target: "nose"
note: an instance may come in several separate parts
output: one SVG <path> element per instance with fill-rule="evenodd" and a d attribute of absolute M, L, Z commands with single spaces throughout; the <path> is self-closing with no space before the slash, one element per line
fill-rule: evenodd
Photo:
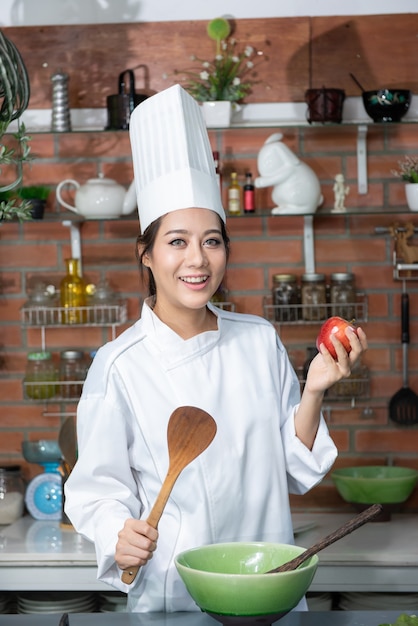
<path fill-rule="evenodd" d="M 187 253 L 186 260 L 188 265 L 192 267 L 201 267 L 207 264 L 207 256 L 204 248 L 200 242 L 194 241 L 190 242 L 187 248 Z"/>

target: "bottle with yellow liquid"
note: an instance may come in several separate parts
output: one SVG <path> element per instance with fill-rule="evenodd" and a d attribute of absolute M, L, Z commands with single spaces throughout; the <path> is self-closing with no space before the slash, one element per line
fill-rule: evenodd
<path fill-rule="evenodd" d="M 79 275 L 79 260 L 71 258 L 65 260 L 67 271 L 66 275 L 62 280 L 60 286 L 60 300 L 63 310 L 61 313 L 61 322 L 64 324 L 81 324 L 86 322 L 86 288 L 85 281 Z"/>

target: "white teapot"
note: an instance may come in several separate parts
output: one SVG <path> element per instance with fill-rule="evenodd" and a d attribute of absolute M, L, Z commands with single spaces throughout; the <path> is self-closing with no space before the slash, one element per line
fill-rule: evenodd
<path fill-rule="evenodd" d="M 137 206 L 136 194 L 133 180 L 128 190 L 114 180 L 101 176 L 97 178 L 88 179 L 84 186 L 72 179 L 67 179 L 58 184 L 56 191 L 57 197 L 60 203 L 68 209 L 88 219 L 103 219 L 116 218 L 121 216 L 130 214 Z M 76 188 L 75 196 L 74 200 L 75 206 L 71 205 L 63 199 L 61 191 L 64 186 L 71 186 Z"/>

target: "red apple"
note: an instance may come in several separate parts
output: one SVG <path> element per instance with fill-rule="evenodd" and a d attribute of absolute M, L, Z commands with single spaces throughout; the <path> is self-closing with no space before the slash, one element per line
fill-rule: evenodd
<path fill-rule="evenodd" d="M 351 345 L 345 331 L 347 327 L 351 328 L 354 332 L 357 332 L 355 327 L 349 322 L 338 316 L 333 316 L 324 322 L 319 332 L 316 342 L 317 349 L 319 350 L 320 344 L 323 343 L 333 358 L 337 360 L 337 355 L 333 344 L 331 340 L 331 335 L 335 334 L 336 338 L 342 343 L 348 354 L 351 350 Z"/>

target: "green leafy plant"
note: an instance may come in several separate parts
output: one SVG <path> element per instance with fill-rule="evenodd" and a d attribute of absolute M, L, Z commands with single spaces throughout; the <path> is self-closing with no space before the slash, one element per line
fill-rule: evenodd
<path fill-rule="evenodd" d="M 398 161 L 398 170 L 392 170 L 391 173 L 396 176 L 407 182 L 412 183 L 418 183 L 418 157 L 410 156 L 406 156 L 403 161 Z"/>
<path fill-rule="evenodd" d="M 29 200 L 36 199 L 43 200 L 47 200 L 50 193 L 50 188 L 46 186 L 23 186 L 18 188 L 16 194 L 20 198 Z"/>
<path fill-rule="evenodd" d="M 174 74 L 179 77 L 178 82 L 182 83 L 185 89 L 198 101 L 212 101 L 225 100 L 235 102 L 243 100 L 251 91 L 253 86 L 257 81 L 257 75 L 255 67 L 255 61 L 262 58 L 263 52 L 256 51 L 254 47 L 247 45 L 241 49 L 237 40 L 230 37 L 231 29 L 229 22 L 223 18 L 216 18 L 208 23 L 207 30 L 208 36 L 216 42 L 215 57 L 210 60 L 203 60 L 193 55 L 191 59 L 199 64 L 197 69 L 175 70 Z"/>
<path fill-rule="evenodd" d="M 31 204 L 25 200 L 10 196 L 6 196 L 8 192 L 15 189 L 21 185 L 23 176 L 22 171 L 23 163 L 31 159 L 29 142 L 30 138 L 26 133 L 25 125 L 19 119 L 28 106 L 30 94 L 30 89 L 27 71 L 19 52 L 12 42 L 0 31 L 0 177 L 4 167 L 13 167 L 15 172 L 15 179 L 9 184 L 0 186 L 0 192 L 7 193 L 0 201 L 0 220 L 10 220 L 15 217 L 21 221 L 31 219 Z M 12 120 L 17 120 L 18 128 L 17 132 L 11 135 L 11 140 L 14 145 L 8 145 L 4 144 L 4 137 Z"/>

